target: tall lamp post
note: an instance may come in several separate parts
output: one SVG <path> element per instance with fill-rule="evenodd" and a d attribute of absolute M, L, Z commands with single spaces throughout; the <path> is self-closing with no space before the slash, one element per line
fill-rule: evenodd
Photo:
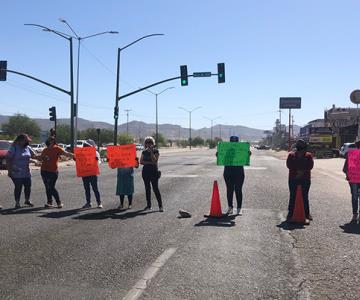
<path fill-rule="evenodd" d="M 76 86 L 75 113 L 75 137 L 74 135 L 75 140 L 77 140 L 78 120 L 78 110 L 79 90 L 79 85 L 80 57 L 81 41 L 90 38 L 101 35 L 108 34 L 117 34 L 120 32 L 116 31 L 106 31 L 93 34 L 84 37 L 80 37 L 65 19 L 60 18 L 59 21 L 67 25 L 71 31 L 74 35 L 75 36 L 70 36 L 73 38 L 78 40 L 77 63 L 77 73 L 76 78 L 77 76 Z"/>
<path fill-rule="evenodd" d="M 70 57 L 70 137 L 71 141 L 70 143 L 71 151 L 73 151 L 74 147 L 74 88 L 73 67 L 73 37 L 67 34 L 54 30 L 42 25 L 36 24 L 24 24 L 24 25 L 37 27 L 42 28 L 42 30 L 47 32 L 51 32 L 69 41 Z"/>
<path fill-rule="evenodd" d="M 170 89 L 174 89 L 175 87 L 171 86 L 173 87 L 169 87 L 165 89 L 158 93 L 155 93 L 150 90 L 145 90 L 154 95 L 155 95 L 156 103 L 156 127 L 155 140 L 155 144 L 158 145 L 158 95 L 159 95 L 166 91 Z"/>
<path fill-rule="evenodd" d="M 210 119 L 212 118 L 204 117 L 204 118 L 211 121 L 211 126 L 210 131 L 211 129 L 210 139 L 212 145 L 212 139 L 213 133 L 212 135 L 213 129 L 213 122 L 218 119 L 222 117 L 219 116 L 215 118 Z"/>
<path fill-rule="evenodd" d="M 117 129 L 118 125 L 119 105 L 119 91 L 120 71 L 120 57 L 121 51 L 122 51 L 127 48 L 143 39 L 150 37 L 157 36 L 161 36 L 165 34 L 150 34 L 142 37 L 132 42 L 121 48 L 118 48 L 117 57 L 117 69 L 116 90 L 115 102 L 114 111 L 114 145 L 117 145 Z"/>
<path fill-rule="evenodd" d="M 191 135 L 191 116 L 192 112 L 202 107 L 200 106 L 197 107 L 191 110 L 188 110 L 182 107 L 178 107 L 178 108 L 183 110 L 189 113 L 189 145 L 191 151 L 191 144 L 192 140 Z"/>

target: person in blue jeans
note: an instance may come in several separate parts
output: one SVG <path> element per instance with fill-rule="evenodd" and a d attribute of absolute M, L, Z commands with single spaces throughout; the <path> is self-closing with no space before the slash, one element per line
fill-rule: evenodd
<path fill-rule="evenodd" d="M 348 153 L 346 153 L 345 158 L 345 162 L 343 168 L 343 172 L 344 172 L 346 176 L 346 180 L 349 181 L 350 190 L 351 191 L 352 205 L 352 210 L 353 214 L 352 221 L 357 221 L 359 216 L 360 211 L 359 213 L 358 211 L 359 205 L 358 203 L 360 194 L 359 191 L 360 186 L 360 182 L 350 182 L 349 180 L 348 173 Z M 356 140 L 355 145 L 357 149 L 360 149 L 360 139 Z"/>
<path fill-rule="evenodd" d="M 97 207 L 99 208 L 103 208 L 103 206 L 100 197 L 100 193 L 98 187 L 98 176 L 94 175 L 92 176 L 88 176 L 82 177 L 83 183 L 83 184 L 85 191 L 86 202 L 84 206 L 81 208 L 90 208 L 92 207 L 91 200 L 91 195 L 90 186 L 91 186 L 95 196 L 97 203 Z M 95 142 L 91 139 L 87 139 L 89 140 L 86 140 L 83 146 L 86 147 L 96 147 L 96 146 Z M 100 155 L 98 151 L 96 151 L 96 158 L 99 162 L 100 164 Z"/>
<path fill-rule="evenodd" d="M 31 187 L 31 174 L 29 164 L 31 158 L 38 159 L 41 157 L 35 154 L 29 145 L 31 138 L 25 134 L 21 134 L 16 137 L 7 154 L 6 159 L 7 163 L 8 175 L 14 183 L 15 208 L 20 208 L 20 201 L 22 189 L 24 187 L 25 202 L 23 203 L 26 205 L 32 207 L 35 205 L 30 201 Z"/>

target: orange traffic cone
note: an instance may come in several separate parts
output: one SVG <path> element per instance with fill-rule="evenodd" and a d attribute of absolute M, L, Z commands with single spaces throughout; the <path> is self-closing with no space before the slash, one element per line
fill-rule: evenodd
<path fill-rule="evenodd" d="M 303 200 L 302 191 L 301 185 L 298 185 L 297 188 L 295 202 L 293 213 L 292 218 L 291 216 L 290 222 L 299 223 L 304 223 L 306 222 L 306 218 L 305 213 Z"/>
<path fill-rule="evenodd" d="M 219 191 L 217 181 L 214 181 L 213 187 L 213 191 L 212 196 L 210 213 L 209 215 L 205 215 L 205 217 L 223 217 L 223 214 L 221 209 L 221 205 Z"/>

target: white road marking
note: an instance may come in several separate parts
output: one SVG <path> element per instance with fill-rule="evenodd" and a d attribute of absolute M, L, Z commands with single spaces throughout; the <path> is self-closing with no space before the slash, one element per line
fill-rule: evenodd
<path fill-rule="evenodd" d="M 193 174 L 184 175 L 178 174 L 165 174 L 161 177 L 172 178 L 192 178 L 199 177 L 199 175 Z"/>
<path fill-rule="evenodd" d="M 157 273 L 160 269 L 172 255 L 176 252 L 177 248 L 168 248 L 158 257 L 146 271 L 142 277 L 127 294 L 123 299 L 124 300 L 135 300 L 139 298 L 143 292 L 148 286 L 149 285 L 152 278 L 154 278 Z"/>

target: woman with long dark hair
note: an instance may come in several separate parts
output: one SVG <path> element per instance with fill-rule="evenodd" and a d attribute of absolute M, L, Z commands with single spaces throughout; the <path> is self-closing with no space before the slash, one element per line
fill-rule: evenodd
<path fill-rule="evenodd" d="M 152 210 L 151 203 L 151 185 L 158 202 L 160 212 L 163 212 L 163 208 L 161 195 L 158 186 L 158 182 L 161 174 L 158 168 L 159 151 L 155 147 L 155 140 L 151 137 L 146 137 L 144 142 L 145 148 L 141 155 L 140 162 L 143 166 L 142 173 L 142 177 L 144 182 L 146 193 L 146 197 L 147 205 L 144 210 Z"/>

